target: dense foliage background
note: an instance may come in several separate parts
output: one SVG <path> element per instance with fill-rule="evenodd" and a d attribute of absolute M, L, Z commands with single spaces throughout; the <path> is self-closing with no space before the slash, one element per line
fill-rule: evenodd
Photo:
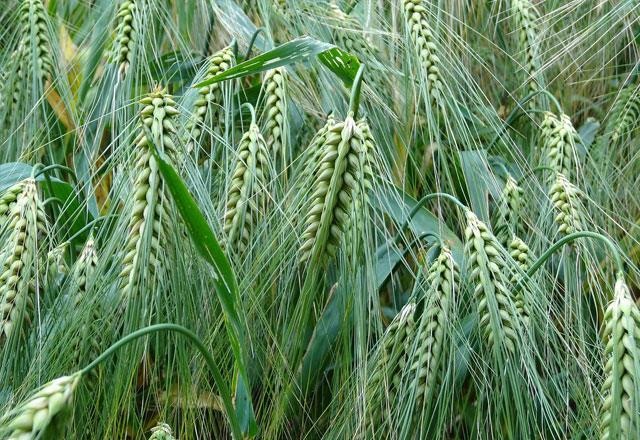
<path fill-rule="evenodd" d="M 4 0 L 0 21 L 0 438 L 49 438 L 457 438 L 640 438 L 640 311 L 638 303 L 640 244 L 640 87 L 639 82 L 640 4 L 635 0 L 117 0 Z"/>

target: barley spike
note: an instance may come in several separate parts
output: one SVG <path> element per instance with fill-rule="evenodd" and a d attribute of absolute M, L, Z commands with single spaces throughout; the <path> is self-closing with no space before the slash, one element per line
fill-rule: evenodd
<path fill-rule="evenodd" d="M 605 355 L 606 361 L 604 369 L 605 380 L 602 386 L 603 401 L 600 410 L 600 439 L 605 440 L 639 438 L 640 434 L 640 310 L 632 298 L 624 279 L 620 278 L 616 283 L 614 291 L 614 298 L 607 308 L 604 317 L 604 328 L 603 337 L 605 345 Z"/>
<path fill-rule="evenodd" d="M 63 423 L 64 414 L 71 406 L 75 390 L 82 376 L 79 372 L 70 376 L 62 376 L 46 384 L 26 401 L 10 412 L 0 424 L 0 432 L 4 433 L 3 438 L 10 440 L 23 440 L 44 438 L 51 429 L 60 428 Z"/>

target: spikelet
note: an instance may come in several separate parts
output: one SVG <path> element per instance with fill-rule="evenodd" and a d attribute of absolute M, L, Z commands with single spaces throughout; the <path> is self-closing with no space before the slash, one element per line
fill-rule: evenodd
<path fill-rule="evenodd" d="M 37 258 L 40 236 L 46 233 L 45 229 L 46 225 L 45 215 L 38 197 L 35 180 L 28 179 L 22 182 L 22 190 L 18 196 L 16 202 L 11 206 L 6 225 L 9 234 L 2 245 L 2 272 L 0 276 L 0 346 L 4 344 L 11 336 L 22 328 L 24 323 L 29 324 L 31 311 L 33 307 L 34 295 L 32 282 L 37 274 Z"/>
<path fill-rule="evenodd" d="M 209 127 L 209 123 L 215 125 L 223 122 L 224 99 L 223 88 L 223 83 L 217 82 L 207 86 L 203 86 L 198 89 L 199 96 L 194 105 L 193 111 L 186 125 L 190 139 L 187 143 L 187 152 L 191 152 L 194 148 L 194 143 L 199 141 L 204 127 Z M 233 47 L 229 46 L 215 53 L 208 58 L 207 70 L 203 81 L 210 79 L 232 67 L 235 62 Z"/>
<path fill-rule="evenodd" d="M 540 50 L 539 46 L 540 36 L 540 31 L 536 22 L 538 14 L 533 3 L 529 0 L 511 0 L 511 14 L 513 21 L 514 30 L 517 34 L 518 40 L 519 51 L 522 55 L 523 60 L 522 65 L 526 71 L 527 75 L 527 94 L 532 94 L 545 87 L 540 70 Z M 527 106 L 532 110 L 538 107 L 537 103 L 540 99 L 532 99 L 528 101 Z"/>
<path fill-rule="evenodd" d="M 479 327 L 486 343 L 492 351 L 505 349 L 512 353 L 516 350 L 518 326 L 513 295 L 509 289 L 509 269 L 504 257 L 500 251 L 502 247 L 484 223 L 478 219 L 472 211 L 466 211 L 467 225 L 465 231 L 465 251 L 470 274 L 470 280 L 474 288 L 474 293 L 477 303 L 479 319 Z"/>
<path fill-rule="evenodd" d="M 62 376 L 46 384 L 26 401 L 6 415 L 0 423 L 0 434 L 4 440 L 22 440 L 47 438 L 63 438 L 59 436 L 55 437 L 53 431 L 63 428 L 65 412 L 71 407 L 75 390 L 82 376 L 79 372 L 69 376 Z"/>
<path fill-rule="evenodd" d="M 437 389 L 443 367 L 443 353 L 448 345 L 446 327 L 453 319 L 453 310 L 456 292 L 459 287 L 459 270 L 448 248 L 442 247 L 440 254 L 427 271 L 422 271 L 416 284 L 424 289 L 423 294 L 424 309 L 418 321 L 415 333 L 417 347 L 409 352 L 407 362 L 408 368 L 407 372 L 408 376 L 407 383 L 415 392 L 416 400 L 415 411 L 421 409 L 424 404 L 429 405 L 433 402 L 437 395 Z"/>
<path fill-rule="evenodd" d="M 606 360 L 604 371 L 605 380 L 602 387 L 602 394 L 604 399 L 600 412 L 600 436 L 601 440 L 626 439 L 635 439 L 640 438 L 640 310 L 633 300 L 624 279 L 620 278 L 616 282 L 613 301 L 608 306 L 604 316 L 604 330 L 603 335 Z"/>
<path fill-rule="evenodd" d="M 121 80 L 125 77 L 133 60 L 135 47 L 141 31 L 140 26 L 141 26 L 139 14 L 140 9 L 143 5 L 145 0 L 122 0 L 118 9 L 116 19 L 117 23 L 116 28 L 116 34 L 111 53 L 111 62 L 118 64 L 118 73 Z"/>
<path fill-rule="evenodd" d="M 361 187 L 363 180 L 363 165 L 366 152 L 362 133 L 357 126 L 351 114 L 344 122 L 333 125 L 328 131 L 322 149 L 322 157 L 316 174 L 309 208 L 305 221 L 305 229 L 302 235 L 303 244 L 300 249 L 300 261 L 304 262 L 311 258 L 323 259 L 327 256 L 331 257 L 335 255 L 343 237 L 350 225 L 352 216 L 359 214 L 356 205 L 364 191 Z"/>
<path fill-rule="evenodd" d="M 64 257 L 66 251 L 69 245 L 69 242 L 65 242 L 50 250 L 47 254 L 47 280 L 50 287 L 58 284 L 68 272 L 68 267 Z"/>
<path fill-rule="evenodd" d="M 0 196 L 0 228 L 3 224 L 3 223 L 11 209 L 12 205 L 14 205 L 23 189 L 24 189 L 25 181 L 21 181 L 6 189 Z"/>
<path fill-rule="evenodd" d="M 401 381 L 401 364 L 406 364 L 406 354 L 410 349 L 415 332 L 415 314 L 416 306 L 415 302 L 410 301 L 398 313 L 386 330 L 378 346 L 376 360 L 372 374 L 369 379 L 367 387 L 367 394 L 368 412 L 367 423 L 370 429 L 376 430 L 383 422 L 383 412 L 387 407 L 385 400 L 393 401 Z"/>
<path fill-rule="evenodd" d="M 277 170 L 286 170 L 289 162 L 288 141 L 288 111 L 287 98 L 288 94 L 287 87 L 287 73 L 283 67 L 270 70 L 264 75 L 263 85 L 264 103 L 263 124 L 267 148 L 275 164 Z"/>
<path fill-rule="evenodd" d="M 366 155 L 364 166 L 365 183 L 367 186 L 367 190 L 369 189 L 374 180 L 374 176 L 382 174 L 375 165 L 375 161 L 379 150 L 376 142 L 366 118 L 361 118 L 357 123 L 357 127 L 361 130 L 363 137 L 364 144 Z"/>
<path fill-rule="evenodd" d="M 236 164 L 232 175 L 225 208 L 223 230 L 226 238 L 225 242 L 227 249 L 232 249 L 236 252 L 242 254 L 251 246 L 251 235 L 260 218 L 265 214 L 267 199 L 267 187 L 269 176 L 269 153 L 264 139 L 256 123 L 252 122 L 249 128 L 240 141 L 236 156 Z"/>
<path fill-rule="evenodd" d="M 512 176 L 508 175 L 503 189 L 497 201 L 496 219 L 494 222 L 496 236 L 503 246 L 507 247 L 511 236 L 519 231 L 518 225 L 519 225 L 518 217 L 522 209 L 522 204 L 523 190 Z"/>
<path fill-rule="evenodd" d="M 306 149 L 302 152 L 301 156 L 302 168 L 299 173 L 300 177 L 297 179 L 303 187 L 307 185 L 307 179 L 316 174 L 323 155 L 323 147 L 332 127 L 336 124 L 336 122 L 333 114 L 329 114 L 325 123 L 314 136 Z"/>
<path fill-rule="evenodd" d="M 157 163 L 149 147 L 146 133 L 141 129 L 135 141 L 136 154 L 134 168 L 137 174 L 133 186 L 133 209 L 129 222 L 129 235 L 125 248 L 121 276 L 124 281 L 122 292 L 123 297 L 134 294 L 141 276 L 147 269 L 153 273 L 164 253 L 161 247 L 162 240 L 169 215 L 168 209 L 170 201 L 166 189 L 163 185 Z M 150 130 L 155 146 L 166 154 L 167 158 L 174 161 L 177 155 L 174 142 L 175 127 L 172 122 L 178 114 L 172 97 L 161 91 L 154 91 L 140 101 L 143 107 L 140 114 L 141 124 Z M 146 243 L 150 244 L 148 254 L 143 258 L 141 253 Z"/>
<path fill-rule="evenodd" d="M 530 249 L 524 241 L 518 237 L 514 235 L 510 241 L 508 248 L 510 255 L 517 264 L 522 273 L 526 273 L 532 264 L 532 258 Z M 530 313 L 529 308 L 524 296 L 525 289 L 520 287 L 515 296 L 515 307 L 518 314 L 525 326 L 528 326 L 530 322 Z M 520 281 L 522 274 L 515 271 L 514 272 L 511 278 L 511 283 L 513 287 Z"/>
<path fill-rule="evenodd" d="M 420 66 L 419 66 L 426 81 L 426 86 L 427 98 L 430 104 L 437 106 L 443 113 L 445 109 L 444 102 L 444 89 L 440 71 L 440 66 L 441 62 L 438 56 L 438 50 L 431 26 L 428 19 L 427 9 L 423 0 L 403 0 L 406 25 L 410 42 L 414 49 L 419 60 Z"/>
<path fill-rule="evenodd" d="M 636 86 L 628 86 L 621 91 L 615 101 L 611 110 L 605 130 L 604 135 L 608 140 L 611 146 L 618 146 L 637 126 L 640 119 L 640 89 Z"/>
<path fill-rule="evenodd" d="M 87 295 L 89 295 L 98 262 L 98 257 L 95 248 L 95 243 L 92 236 L 87 241 L 73 269 L 72 275 L 76 290 L 74 300 L 74 308 L 79 307 L 83 301 L 87 301 Z M 76 348 L 75 352 L 76 358 L 76 365 L 80 367 L 84 359 L 83 349 L 89 348 L 86 358 L 93 359 L 100 354 L 100 346 L 95 337 L 93 326 L 103 317 L 99 306 L 95 302 L 91 302 L 92 312 L 88 322 L 83 323 L 79 333 L 75 342 Z"/>
<path fill-rule="evenodd" d="M 20 45 L 22 49 L 22 60 L 30 66 L 35 58 L 38 64 L 37 71 L 43 84 L 53 73 L 52 49 L 48 34 L 47 21 L 47 13 L 41 0 L 24 0 L 20 8 L 20 13 L 22 33 L 22 37 Z M 31 39 L 32 34 L 34 38 L 33 45 L 34 53 L 26 50 L 32 46 Z"/>
<path fill-rule="evenodd" d="M 551 187 L 549 195 L 554 207 L 555 213 L 554 221 L 558 227 L 559 234 L 566 235 L 586 229 L 586 220 L 584 212 L 584 208 L 581 202 L 582 192 L 575 186 L 562 174 L 558 173 L 554 183 Z"/>
<path fill-rule="evenodd" d="M 559 120 L 552 112 L 545 112 L 542 124 L 542 137 L 544 141 L 544 152 L 546 165 L 550 167 L 555 171 L 562 174 L 568 178 L 574 177 L 578 165 L 577 160 L 577 152 L 576 145 L 581 143 L 580 137 L 573 126 L 569 117 L 565 114 L 561 114 Z"/>
<path fill-rule="evenodd" d="M 165 423 L 161 423 L 152 429 L 152 434 L 149 438 L 149 440 L 175 440 L 170 426 Z"/>

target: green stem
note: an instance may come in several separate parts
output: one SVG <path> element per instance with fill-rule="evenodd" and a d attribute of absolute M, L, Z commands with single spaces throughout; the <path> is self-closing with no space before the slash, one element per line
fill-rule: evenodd
<path fill-rule="evenodd" d="M 466 212 L 469 208 L 461 202 L 455 197 L 449 194 L 436 192 L 427 195 L 420 199 L 411 211 L 408 216 L 401 228 L 400 231 L 404 231 L 408 226 L 412 219 L 417 213 L 426 203 L 428 201 L 434 198 L 443 198 L 448 200 L 452 202 L 458 206 Z"/>
<path fill-rule="evenodd" d="M 233 54 L 235 59 L 237 60 L 238 54 L 238 43 L 236 38 L 233 38 L 230 44 L 230 46 L 232 49 Z"/>
<path fill-rule="evenodd" d="M 609 249 L 614 258 L 615 263 L 617 270 L 616 277 L 624 277 L 624 266 L 622 258 L 617 246 L 608 238 L 601 234 L 589 231 L 580 231 L 568 235 L 559 240 L 546 250 L 530 268 L 526 273 L 527 277 L 528 278 L 532 277 L 539 268 L 550 258 L 552 254 L 566 244 L 580 238 L 587 238 L 596 239 L 602 241 Z"/>
<path fill-rule="evenodd" d="M 244 59 L 245 60 L 249 59 L 249 56 L 257 38 L 260 33 L 265 31 L 266 30 L 262 27 L 259 28 L 258 27 L 252 36 Z"/>
<path fill-rule="evenodd" d="M 104 216 L 98 217 L 89 222 L 73 235 L 68 239 L 68 241 L 72 241 L 76 238 L 81 235 L 88 229 L 93 228 L 94 224 L 105 220 L 109 218 L 116 218 L 120 216 L 116 214 L 110 214 Z"/>
<path fill-rule="evenodd" d="M 66 166 L 58 164 L 55 164 L 44 167 L 38 169 L 37 172 L 34 172 L 33 178 L 36 178 L 42 174 L 51 170 L 58 169 L 62 170 L 68 173 L 73 179 L 76 184 L 77 182 L 77 177 L 74 171 L 70 168 Z"/>
<path fill-rule="evenodd" d="M 240 107 L 241 111 L 243 107 L 248 107 L 251 114 L 252 125 L 253 124 L 255 124 L 257 120 L 256 118 L 256 114 L 255 109 L 251 103 L 247 102 L 244 102 Z"/>
<path fill-rule="evenodd" d="M 362 63 L 359 68 L 356 75 L 353 83 L 350 97 L 349 108 L 349 112 L 353 114 L 353 119 L 357 118 L 358 111 L 360 103 L 361 90 L 363 74 L 366 64 Z"/>
<path fill-rule="evenodd" d="M 211 355 L 202 342 L 193 332 L 179 325 L 166 323 L 149 326 L 138 330 L 129 334 L 113 344 L 89 364 L 80 371 L 80 374 L 84 376 L 124 346 L 148 334 L 166 331 L 172 331 L 183 335 L 193 343 L 203 356 L 213 376 L 216 383 L 228 416 L 230 420 L 231 427 L 234 439 L 243 439 L 239 423 L 236 417 L 230 393 L 224 383 L 223 378 Z"/>

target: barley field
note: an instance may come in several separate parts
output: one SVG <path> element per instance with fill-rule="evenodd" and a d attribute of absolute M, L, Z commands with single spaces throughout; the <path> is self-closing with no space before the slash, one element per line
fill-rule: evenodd
<path fill-rule="evenodd" d="M 0 0 L 0 439 L 62 439 L 497 439 L 640 440 L 640 2 L 627 0 Z"/>

